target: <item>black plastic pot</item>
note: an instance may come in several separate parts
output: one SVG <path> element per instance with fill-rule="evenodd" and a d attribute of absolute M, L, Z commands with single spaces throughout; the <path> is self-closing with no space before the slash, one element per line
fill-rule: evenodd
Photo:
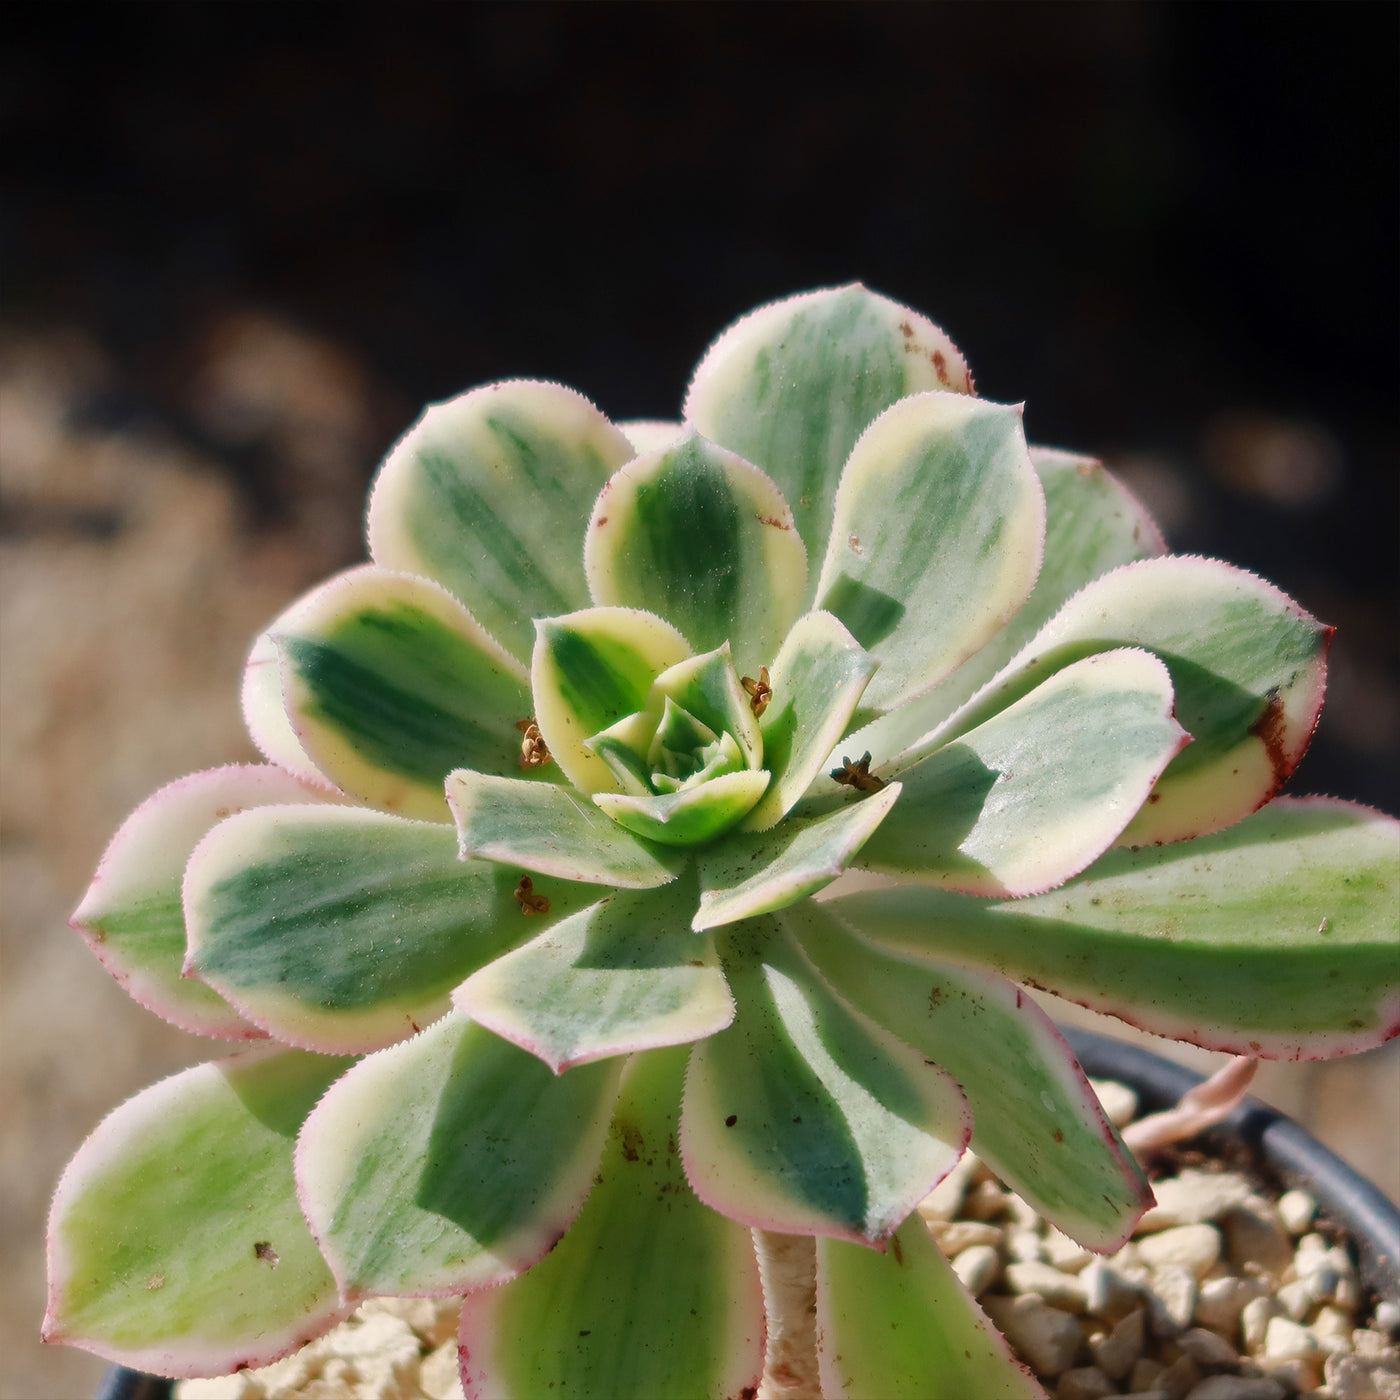
<path fill-rule="evenodd" d="M 1243 1148 L 1253 1168 L 1263 1176 L 1306 1189 L 1317 1201 L 1322 1219 L 1346 1231 L 1356 1249 L 1361 1281 L 1379 1297 L 1400 1298 L 1400 1208 L 1285 1115 L 1251 1098 L 1216 1128 L 1196 1140 L 1204 1146 Z M 1171 1106 L 1204 1076 L 1134 1046 L 1084 1030 L 1064 1028 L 1064 1033 L 1089 1076 L 1127 1083 L 1138 1093 L 1142 1110 L 1151 1112 Z M 96 1400 L 170 1400 L 173 1382 L 113 1367 L 106 1376 Z"/>

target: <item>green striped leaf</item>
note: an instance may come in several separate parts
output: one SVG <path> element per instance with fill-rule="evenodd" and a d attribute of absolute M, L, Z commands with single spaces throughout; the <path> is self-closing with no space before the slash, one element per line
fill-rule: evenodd
<path fill-rule="evenodd" d="M 720 952 L 738 1010 L 733 1025 L 696 1045 L 687 1076 L 681 1138 L 687 1175 L 698 1195 L 715 1209 L 750 1226 L 787 1233 L 821 1234 L 880 1244 L 954 1164 L 966 1145 L 971 1125 L 965 1101 L 952 1079 L 837 998 L 771 916 L 730 927 L 720 937 Z"/>
<path fill-rule="evenodd" d="M 1045 1393 L 1026 1367 L 1016 1360 L 1003 1336 L 964 1288 L 917 1215 L 905 1222 L 882 1253 L 835 1239 L 817 1240 L 817 1326 L 819 1367 L 823 1393 L 832 1396 L 877 1396 L 884 1400 L 925 1400 L 929 1397 L 975 1397 L 979 1400 L 1045 1400 Z"/>
<path fill-rule="evenodd" d="M 476 972 L 452 996 L 457 1008 L 543 1061 L 557 1073 L 584 1062 L 634 1051 L 689 1042 L 719 1031 L 733 1019 L 734 1008 L 710 935 L 692 932 L 689 920 L 695 904 L 694 880 L 684 880 L 659 890 L 617 893 L 555 925 L 543 935 Z"/>
<path fill-rule="evenodd" d="M 1177 718 L 1194 740 L 1166 769 L 1146 805 L 1121 836 L 1125 845 L 1172 841 L 1225 827 L 1263 805 L 1289 776 L 1305 750 L 1320 710 L 1325 682 L 1325 659 L 1331 631 L 1273 586 L 1229 564 L 1197 557 L 1169 556 L 1128 565 L 1099 578 L 1074 597 L 991 683 L 943 726 L 897 759 L 895 772 L 1008 705 L 1057 670 L 1079 658 L 1121 646 L 1139 646 L 1158 654 L 1171 671 Z"/>
<path fill-rule="evenodd" d="M 574 785 L 586 793 L 620 791 L 623 785 L 605 761 L 585 742 L 652 702 L 659 722 L 663 699 L 652 688 L 658 675 L 691 655 L 691 649 L 679 632 L 653 613 L 613 607 L 589 609 L 538 623 L 531 675 L 536 719 L 555 760 Z"/>
<path fill-rule="evenodd" d="M 302 750 L 339 788 L 374 806 L 424 820 L 448 821 L 442 785 L 447 773 L 462 765 L 501 775 L 521 773 L 521 734 L 517 723 L 529 721 L 533 703 L 523 670 L 445 589 L 426 580 L 367 565 L 339 575 L 298 602 L 269 629 L 282 659 L 282 689 L 285 706 Z M 528 776 L 560 777 L 556 767 L 525 769 Z"/>
<path fill-rule="evenodd" d="M 1118 1016 L 1154 1033 L 1233 1053 L 1280 1059 L 1318 1058 L 1369 1049 L 1400 1032 L 1400 935 L 1394 919 L 1400 896 L 1400 829 L 1394 819 L 1333 799 L 1278 800 L 1223 832 L 1161 847 L 1109 851 L 1082 877 L 1049 894 L 996 903 L 914 886 L 862 892 L 832 902 L 833 911 L 873 939 L 898 950 L 984 967 Z"/>
<path fill-rule="evenodd" d="M 1043 562 L 1030 597 L 1009 622 L 940 684 L 883 715 L 849 738 L 850 747 L 874 752 L 878 763 L 901 752 L 934 729 L 1007 664 L 1072 595 L 1094 579 L 1121 565 L 1165 553 L 1165 545 L 1156 524 L 1132 494 L 1095 459 L 1033 445 L 1029 450 L 1046 498 L 1046 526 Z"/>
<path fill-rule="evenodd" d="M 753 712 L 753 707 L 733 663 L 728 642 L 715 650 L 684 660 L 662 673 L 656 680 L 657 689 L 717 734 L 731 734 L 741 753 L 746 767 L 755 768 L 762 766 L 762 743 L 759 723 Z"/>
<path fill-rule="evenodd" d="M 582 394 L 552 383 L 513 381 L 488 385 L 429 408 L 387 458 L 375 482 L 367 522 L 371 558 L 380 565 L 425 576 L 445 585 L 517 659 L 528 658 L 533 639 L 532 618 L 564 614 L 586 605 L 588 596 L 580 549 L 593 501 L 608 478 L 636 454 L 626 438 Z"/>
<path fill-rule="evenodd" d="M 453 1012 L 415 1038 L 361 1060 L 331 1088 L 305 1123 L 296 1148 L 296 1181 L 306 1216 L 347 1302 L 373 1294 L 445 1296 L 511 1279 L 543 1257 L 572 1222 L 593 1183 L 617 1092 L 622 1063 L 588 1066 L 564 1076 L 553 1075 L 536 1059 Z"/>
<path fill-rule="evenodd" d="M 633 889 L 649 889 L 670 882 L 684 866 L 684 854 L 631 834 L 601 813 L 587 799 L 561 788 L 496 778 L 462 770 L 449 776 L 447 787 L 448 801 L 457 823 L 461 857 L 476 856 L 565 880 Z"/>
<path fill-rule="evenodd" d="M 1147 651 L 1124 649 L 1093 656 L 1065 667 L 1012 705 L 905 772 L 899 819 L 876 832 L 856 860 L 860 866 L 975 894 L 1018 895 L 1044 891 L 1079 873 L 1111 845 L 1147 798 L 1164 767 L 1189 739 L 1172 716 L 1173 694 L 1167 667 Z"/>
<path fill-rule="evenodd" d="M 888 814 L 903 789 L 896 783 L 844 809 L 810 820 L 791 819 L 761 833 L 737 835 L 699 856 L 701 891 L 692 927 L 705 930 L 785 907 L 833 882 Z"/>
<path fill-rule="evenodd" d="M 1043 493 L 1023 436 L 1020 407 L 997 405 L 958 394 L 926 393 L 903 399 L 870 425 L 853 450 L 843 472 L 817 591 L 819 606 L 834 614 L 881 665 L 863 701 L 871 710 L 886 711 L 936 684 L 985 644 L 1027 600 L 1041 564 L 1045 512 Z"/>
<path fill-rule="evenodd" d="M 268 761 L 307 783 L 328 786 L 328 781 L 306 753 L 287 713 L 282 691 L 282 657 L 273 636 L 265 630 L 254 641 L 243 672 L 240 697 L 243 718 L 254 745 Z"/>
<path fill-rule="evenodd" d="M 877 665 L 838 621 L 828 613 L 814 612 L 803 616 L 792 629 L 772 665 L 770 675 L 772 695 L 760 721 L 764 766 L 773 774 L 768 790 L 742 823 L 745 830 L 761 831 L 776 824 L 802 796 L 846 727 Z"/>
<path fill-rule="evenodd" d="M 461 1315 L 462 1382 L 470 1400 L 526 1400 L 541 1396 L 615 1397 L 619 1400 L 726 1400 L 755 1393 L 762 1368 L 764 1345 L 763 1300 L 750 1232 L 700 1204 L 689 1188 L 676 1152 L 677 1114 L 685 1063 L 684 1050 L 663 1050 L 636 1056 L 629 1062 L 596 1185 L 568 1233 L 545 1259 L 513 1283 L 469 1294 Z"/>
<path fill-rule="evenodd" d="M 807 903 L 785 912 L 782 919 L 824 976 L 857 1006 L 923 1056 L 949 1071 L 966 1095 L 973 1116 L 972 1150 L 1005 1182 L 1061 1230 L 1092 1249 L 1109 1252 L 1125 1243 L 1152 1197 L 1139 1168 L 1120 1141 L 1062 1036 L 1035 1002 L 1005 978 L 932 959 L 928 954 L 883 949 L 857 936 L 832 914 L 855 915 L 853 905 Z"/>
<path fill-rule="evenodd" d="M 880 413 L 905 395 L 938 388 L 972 393 L 971 379 L 962 356 L 943 331 L 919 314 L 857 284 L 803 294 L 761 307 L 729 327 L 709 349 L 696 372 L 685 403 L 685 420 L 702 434 L 756 464 L 772 478 L 793 509 L 797 527 L 811 558 L 818 558 L 828 539 L 836 482 L 857 438 Z"/>
<path fill-rule="evenodd" d="M 654 796 L 604 793 L 594 794 L 594 803 L 613 820 L 635 834 L 663 844 L 684 847 L 695 846 L 711 840 L 735 825 L 761 798 L 771 779 L 767 770 L 744 770 L 715 776 L 694 787 Z"/>
<path fill-rule="evenodd" d="M 310 787 L 280 769 L 266 765 L 231 765 L 190 775 L 161 788 L 127 818 L 109 844 L 85 896 L 70 920 L 102 963 L 140 1004 L 192 1033 L 235 1039 L 260 1038 L 264 1032 L 244 1019 L 205 982 L 181 975 L 187 950 L 182 901 L 182 881 L 189 856 L 208 831 L 227 816 L 249 808 L 275 804 L 338 800 L 329 790 Z"/>
<path fill-rule="evenodd" d="M 709 651 L 728 641 L 741 668 L 753 671 L 770 660 L 801 609 L 806 587 L 806 552 L 783 496 L 771 480 L 750 463 L 691 431 L 678 442 L 632 461 L 605 485 L 593 510 L 584 548 L 585 567 L 592 598 L 598 604 L 649 608 L 674 625 L 698 651 Z"/>
<path fill-rule="evenodd" d="M 528 916 L 514 895 L 520 869 L 460 861 L 451 829 L 354 808 L 283 806 L 247 811 L 216 826 L 193 853 L 185 880 L 185 910 L 189 941 L 188 965 L 254 1022 L 282 1040 L 325 1052 L 372 1050 L 402 1039 L 448 1010 L 450 991 L 478 967 L 595 898 L 592 888 L 558 881 L 539 887 L 551 902 L 548 912 Z M 521 782 L 527 792 L 559 791 Z"/>
<path fill-rule="evenodd" d="M 345 1317 L 333 1279 L 301 1215 L 293 1180 L 293 1144 L 298 1129 L 318 1098 L 349 1061 L 275 1047 L 260 1047 L 220 1061 L 199 1065 L 149 1087 L 114 1111 L 85 1142 L 60 1179 L 48 1224 L 49 1298 L 43 1329 L 44 1340 L 77 1345 L 131 1368 L 167 1376 L 208 1376 L 275 1361 Z"/>

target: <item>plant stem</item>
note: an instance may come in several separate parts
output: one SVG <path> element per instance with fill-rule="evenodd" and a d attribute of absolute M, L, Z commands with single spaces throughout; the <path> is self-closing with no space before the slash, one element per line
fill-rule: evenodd
<path fill-rule="evenodd" d="M 822 1400 L 816 1349 L 815 1242 L 812 1237 L 755 1230 L 753 1234 L 756 1245 L 768 1322 L 768 1332 L 763 1380 L 759 1390 L 760 1400 Z"/>

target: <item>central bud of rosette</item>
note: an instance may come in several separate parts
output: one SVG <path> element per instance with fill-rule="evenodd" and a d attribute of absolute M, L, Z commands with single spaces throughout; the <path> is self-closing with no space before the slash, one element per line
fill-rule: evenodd
<path fill-rule="evenodd" d="M 592 799 L 608 816 L 635 834 L 673 845 L 696 845 L 712 839 L 735 825 L 754 807 L 768 786 L 770 774 L 762 768 L 762 741 L 758 723 L 726 645 L 714 651 L 687 659 L 659 673 L 643 707 L 584 740 L 584 746 L 604 762 L 622 787 L 622 792 L 595 792 Z"/>

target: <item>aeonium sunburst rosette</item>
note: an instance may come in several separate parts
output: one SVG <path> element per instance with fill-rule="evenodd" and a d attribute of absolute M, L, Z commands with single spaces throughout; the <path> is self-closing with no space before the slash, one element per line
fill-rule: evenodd
<path fill-rule="evenodd" d="M 768 1330 L 759 1255 L 778 1236 L 814 1236 L 819 1377 L 827 1395 L 1039 1395 L 933 1244 L 916 1207 L 967 1147 L 1070 1237 L 1103 1251 L 1123 1241 L 1152 1197 L 1059 1034 L 1017 984 L 1028 983 L 1208 1047 L 1292 1059 L 1374 1046 L 1397 1031 L 1395 822 L 1334 799 L 1270 800 L 1304 752 L 1322 699 L 1328 629 L 1259 578 L 1212 559 L 1169 557 L 1144 510 L 1093 460 L 1026 446 L 1019 409 L 976 398 L 960 352 L 926 318 L 855 285 L 765 306 L 725 331 L 697 369 L 681 424 L 614 425 L 576 392 L 538 381 L 492 384 L 430 409 L 384 462 L 368 509 L 369 558 L 294 604 L 256 641 L 245 676 L 244 713 L 268 764 L 216 768 L 163 788 L 121 827 L 73 921 L 142 1003 L 188 1030 L 265 1043 L 164 1080 L 117 1109 L 84 1144 L 60 1182 L 51 1218 L 48 1336 L 163 1375 L 210 1375 L 272 1360 L 328 1328 L 368 1295 L 463 1296 L 460 1373 L 468 1396 L 738 1396 L 758 1385 Z M 898 879 L 812 899 L 852 866 Z"/>

